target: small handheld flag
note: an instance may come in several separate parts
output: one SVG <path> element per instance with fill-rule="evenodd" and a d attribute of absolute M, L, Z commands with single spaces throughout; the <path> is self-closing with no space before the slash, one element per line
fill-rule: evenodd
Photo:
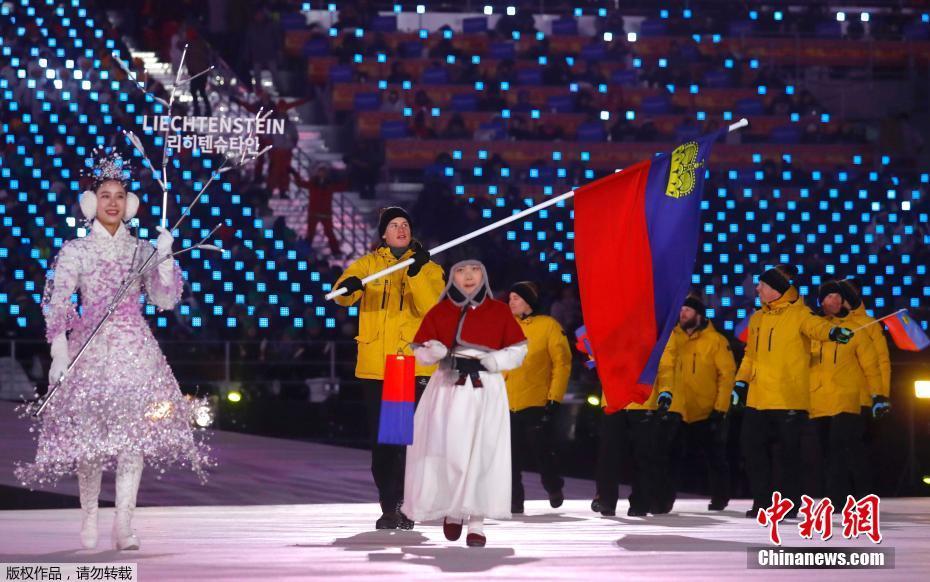
<path fill-rule="evenodd" d="M 906 310 L 901 310 L 884 319 L 885 324 L 898 348 L 909 351 L 921 351 L 930 345 L 930 339 L 922 329 L 920 324 L 912 318 Z"/>
<path fill-rule="evenodd" d="M 576 339 L 576 349 L 581 352 L 585 353 L 588 357 L 588 359 L 585 364 L 588 369 L 593 369 L 596 367 L 596 363 L 590 341 L 587 335 L 587 331 L 585 326 L 581 326 L 575 331 Z"/>
<path fill-rule="evenodd" d="M 410 445 L 413 441 L 413 431 L 415 403 L 415 357 L 407 355 L 391 355 L 386 358 L 379 423 L 378 440 L 379 444 Z"/>
<path fill-rule="evenodd" d="M 734 330 L 734 334 L 737 340 L 745 344 L 748 340 L 749 326 L 751 315 L 747 315 L 740 323 L 738 323 Z"/>

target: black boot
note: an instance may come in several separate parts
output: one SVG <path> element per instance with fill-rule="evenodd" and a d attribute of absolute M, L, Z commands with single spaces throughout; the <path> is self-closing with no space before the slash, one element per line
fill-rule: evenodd
<path fill-rule="evenodd" d="M 397 529 L 400 525 L 401 515 L 399 512 L 399 504 L 391 502 L 385 502 L 381 502 L 382 515 L 376 522 L 376 529 L 382 530 L 387 529 Z"/>

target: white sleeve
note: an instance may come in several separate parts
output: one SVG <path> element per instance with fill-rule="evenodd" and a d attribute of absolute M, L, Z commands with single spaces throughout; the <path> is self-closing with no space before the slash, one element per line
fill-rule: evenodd
<path fill-rule="evenodd" d="M 481 364 L 490 372 L 496 373 L 514 369 L 519 367 L 522 363 L 528 351 L 527 342 L 524 341 L 500 350 L 490 352 L 481 358 Z"/>

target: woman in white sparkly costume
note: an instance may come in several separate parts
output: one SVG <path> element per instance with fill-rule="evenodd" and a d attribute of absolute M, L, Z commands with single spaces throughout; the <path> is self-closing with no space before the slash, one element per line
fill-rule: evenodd
<path fill-rule="evenodd" d="M 116 469 L 116 507 L 112 535 L 116 550 L 138 549 L 139 542 L 130 525 L 144 463 L 161 470 L 169 464 L 189 465 L 203 480 L 208 457 L 207 449 L 194 434 L 190 421 L 195 403 L 185 398 L 144 318 L 139 298 L 143 290 L 149 301 L 161 309 L 170 310 L 179 302 L 183 287 L 180 269 L 171 258 L 158 262 L 172 251 L 173 236 L 161 227 L 155 248 L 131 235 L 125 223 L 138 211 L 139 199 L 126 189 L 128 173 L 118 155 L 104 158 L 94 169 L 94 189 L 81 194 L 81 211 L 91 223 L 88 236 L 64 243 L 48 276 L 43 305 L 52 358 L 50 386 L 56 383 L 103 316 L 121 286 L 154 252 L 148 273 L 135 282 L 64 380 L 40 417 L 36 461 L 17 468 L 16 473 L 24 485 L 53 484 L 62 476 L 77 473 L 83 517 L 80 541 L 87 549 L 97 546 L 97 511 L 103 469 Z M 76 291 L 80 296 L 80 310 L 71 299 Z"/>

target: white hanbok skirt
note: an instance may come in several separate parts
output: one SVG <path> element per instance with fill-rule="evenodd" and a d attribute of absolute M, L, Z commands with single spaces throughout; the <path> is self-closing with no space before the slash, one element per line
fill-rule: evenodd
<path fill-rule="evenodd" d="M 479 372 L 483 388 L 473 388 L 470 378 L 461 386 L 454 386 L 460 373 L 441 367 L 432 377 L 415 412 L 413 444 L 407 448 L 403 513 L 415 521 L 426 521 L 447 517 L 461 520 L 471 516 L 506 519 L 511 518 L 511 453 L 509 408 L 504 378 L 500 373 Z"/>

